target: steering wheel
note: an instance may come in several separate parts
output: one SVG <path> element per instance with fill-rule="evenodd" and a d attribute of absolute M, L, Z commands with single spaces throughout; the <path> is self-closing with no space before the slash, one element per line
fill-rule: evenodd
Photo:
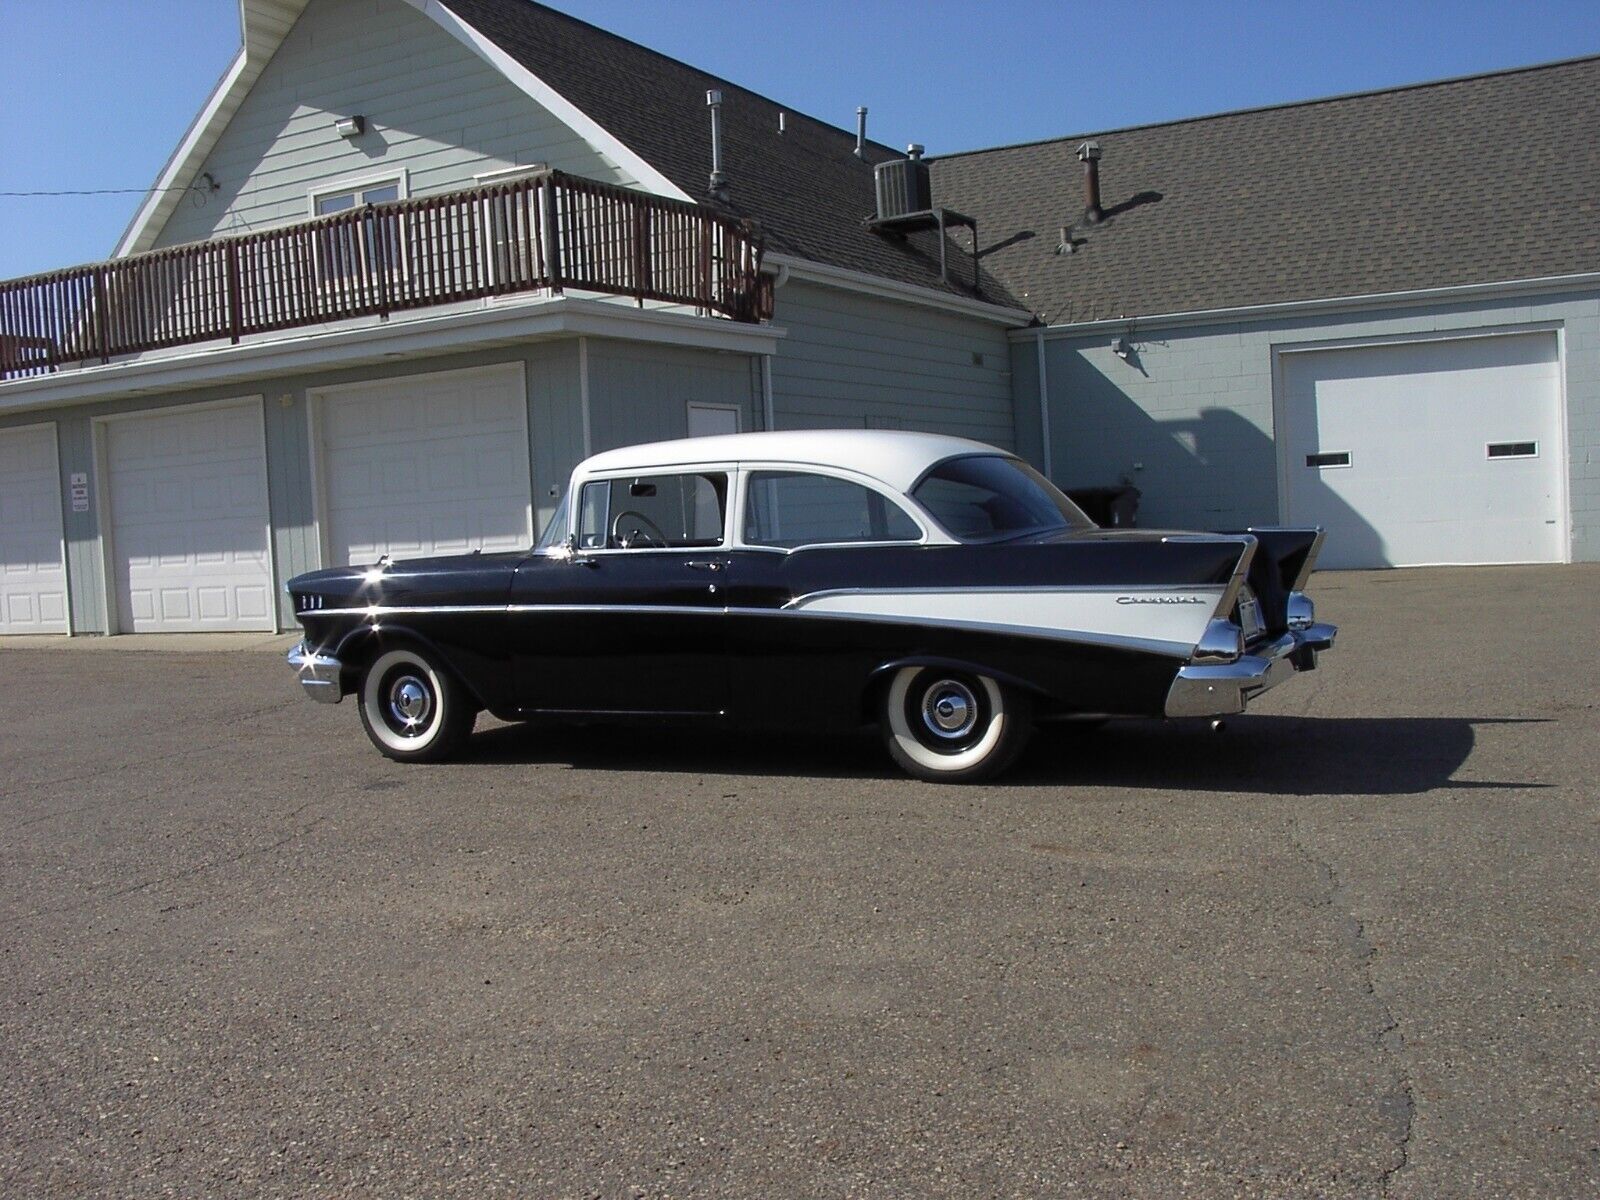
<path fill-rule="evenodd" d="M 645 545 L 668 549 L 668 539 L 662 530 L 645 515 L 634 510 L 625 510 L 618 513 L 612 522 L 611 531 L 613 544 L 625 549 L 631 549 L 643 539 Z M 622 531 L 624 523 L 630 517 L 634 526 L 625 536 Z"/>

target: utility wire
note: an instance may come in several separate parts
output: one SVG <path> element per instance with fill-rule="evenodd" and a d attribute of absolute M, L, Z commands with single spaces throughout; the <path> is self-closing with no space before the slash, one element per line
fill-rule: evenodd
<path fill-rule="evenodd" d="M 141 194 L 160 191 L 185 192 L 196 190 L 198 185 L 185 186 L 77 190 L 4 191 L 0 191 L 0 197 L 48 197 L 126 194 Z"/>

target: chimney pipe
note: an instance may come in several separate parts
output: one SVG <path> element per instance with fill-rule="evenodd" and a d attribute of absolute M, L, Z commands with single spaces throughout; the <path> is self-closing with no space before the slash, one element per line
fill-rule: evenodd
<path fill-rule="evenodd" d="M 1104 213 L 1101 202 L 1099 171 L 1099 162 L 1102 152 L 1099 142 L 1087 141 L 1078 147 L 1077 156 L 1085 165 L 1084 185 L 1085 189 L 1085 217 L 1092 223 L 1096 223 L 1103 219 Z"/>
<path fill-rule="evenodd" d="M 709 189 L 712 196 L 718 199 L 726 199 L 728 190 L 727 178 L 723 170 L 720 108 L 722 103 L 722 94 L 719 90 L 713 89 L 706 92 L 706 103 L 710 110 L 711 118 L 712 164 L 709 179 Z"/>
<path fill-rule="evenodd" d="M 859 106 L 856 111 L 857 119 L 857 139 L 854 153 L 856 157 L 864 159 L 865 155 L 867 106 Z"/>

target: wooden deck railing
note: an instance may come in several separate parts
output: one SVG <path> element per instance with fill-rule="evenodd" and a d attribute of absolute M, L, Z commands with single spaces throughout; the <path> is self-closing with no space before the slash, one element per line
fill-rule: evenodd
<path fill-rule="evenodd" d="M 295 225 L 133 255 L 110 261 L 0 283 L 0 379 L 34 375 L 123 355 L 267 332 L 539 289 L 574 289 L 684 305 L 749 323 L 772 316 L 771 280 L 761 273 L 761 243 L 748 225 L 698 206 L 548 170 L 502 184 L 357 208 Z"/>

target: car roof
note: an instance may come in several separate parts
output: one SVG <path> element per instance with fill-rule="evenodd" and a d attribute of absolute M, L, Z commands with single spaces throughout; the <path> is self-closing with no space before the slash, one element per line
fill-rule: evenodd
<path fill-rule="evenodd" d="M 641 471 L 689 464 L 755 462 L 841 468 L 874 478 L 902 493 L 908 490 L 930 466 L 952 457 L 976 454 L 1010 455 L 1008 451 L 977 441 L 945 435 L 889 430 L 824 429 L 716 435 L 636 445 L 595 454 L 578 465 L 577 474 Z"/>

